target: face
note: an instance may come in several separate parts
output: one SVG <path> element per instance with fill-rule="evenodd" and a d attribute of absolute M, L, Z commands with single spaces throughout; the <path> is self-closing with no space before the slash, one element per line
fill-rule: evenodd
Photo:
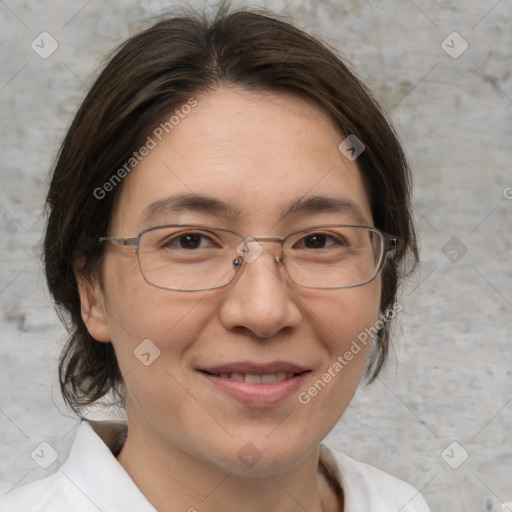
<path fill-rule="evenodd" d="M 302 288 L 290 282 L 276 258 L 277 244 L 261 242 L 264 251 L 251 263 L 245 263 L 230 285 L 217 290 L 192 292 L 162 290 L 147 283 L 140 272 L 134 248 L 107 244 L 102 272 L 104 286 L 95 285 L 89 293 L 81 286 L 82 306 L 90 333 L 98 340 L 113 343 L 127 390 L 128 422 L 164 448 L 201 460 L 226 471 L 245 474 L 244 455 L 262 456 L 251 472 L 286 471 L 315 450 L 340 417 L 353 396 L 365 367 L 370 343 L 353 345 L 359 334 L 376 323 L 379 309 L 380 278 L 356 288 L 329 290 Z M 165 224 L 200 224 L 226 227 L 244 236 L 281 238 L 299 229 L 328 224 L 374 225 L 358 166 L 341 155 L 337 145 L 345 138 L 316 106 L 292 95 L 254 93 L 243 90 L 221 89 L 196 97 L 198 105 L 158 143 L 123 181 L 110 236 L 134 237 L 145 228 Z M 189 194 L 215 199 L 215 206 L 172 202 L 166 199 Z M 326 202 L 306 203 L 312 196 L 344 201 L 345 207 L 328 207 Z M 270 383 L 251 383 L 257 373 Z M 300 200 L 304 206 L 290 210 L 290 206 Z"/>

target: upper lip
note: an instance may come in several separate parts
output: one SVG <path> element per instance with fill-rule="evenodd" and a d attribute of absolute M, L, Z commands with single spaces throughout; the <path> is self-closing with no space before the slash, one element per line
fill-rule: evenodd
<path fill-rule="evenodd" d="M 261 375 L 277 373 L 301 373 L 309 370 L 309 369 L 300 365 L 289 362 L 279 361 L 267 363 L 259 363 L 244 361 L 246 362 L 235 362 L 213 366 L 199 367 L 197 370 L 214 374 L 231 373 L 236 373 L 256 375 Z"/>

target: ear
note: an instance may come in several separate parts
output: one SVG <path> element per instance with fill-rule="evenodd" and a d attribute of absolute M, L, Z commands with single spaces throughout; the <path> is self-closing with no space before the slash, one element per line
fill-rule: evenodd
<path fill-rule="evenodd" d="M 105 306 L 105 299 L 103 290 L 97 278 L 85 278 L 82 272 L 83 261 L 77 261 L 74 266 L 74 272 L 78 287 L 81 306 L 81 315 L 83 320 L 90 335 L 99 342 L 111 342 L 111 335 L 107 320 L 108 315 Z"/>

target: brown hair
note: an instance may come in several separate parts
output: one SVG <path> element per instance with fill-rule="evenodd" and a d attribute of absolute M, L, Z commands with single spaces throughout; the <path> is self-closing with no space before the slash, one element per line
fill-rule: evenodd
<path fill-rule="evenodd" d="M 77 412 L 111 392 L 123 405 L 124 387 L 112 344 L 95 341 L 90 335 L 81 317 L 80 302 L 73 264 L 79 257 L 84 263 L 82 273 L 85 278 L 99 275 L 103 249 L 97 238 L 107 234 L 115 202 L 123 183 L 100 199 L 94 191 L 103 186 L 144 142 L 162 116 L 197 94 L 223 86 L 237 86 L 256 91 L 293 92 L 313 100 L 326 112 L 342 133 L 356 135 L 367 147 L 357 160 L 364 181 L 376 227 L 398 237 L 399 245 L 394 257 L 382 270 L 381 312 L 393 307 L 399 283 L 406 273 L 406 261 L 417 262 L 417 249 L 410 209 L 410 173 L 406 159 L 395 134 L 372 95 L 333 50 L 277 16 L 249 11 L 227 12 L 221 9 L 213 18 L 196 14 L 188 14 L 161 20 L 149 28 L 131 37 L 119 47 L 88 93 L 77 113 L 62 144 L 53 172 L 46 203 L 49 215 L 44 248 L 46 278 L 61 318 L 68 325 L 69 336 L 59 363 L 61 389 L 66 402 Z M 388 354 L 390 327 L 389 321 L 377 334 L 366 372 L 369 383 L 377 376 Z"/>

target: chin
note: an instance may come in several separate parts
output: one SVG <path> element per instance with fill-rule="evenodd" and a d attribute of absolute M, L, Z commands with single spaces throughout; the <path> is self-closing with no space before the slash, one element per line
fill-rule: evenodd
<path fill-rule="evenodd" d="M 243 477 L 265 477 L 281 474 L 291 470 L 307 456 L 312 454 L 317 448 L 319 444 L 313 440 L 309 443 L 305 441 L 303 436 L 294 443 L 285 431 L 286 438 L 270 438 L 262 436 L 246 436 L 242 438 L 234 438 L 222 453 L 218 453 L 219 458 L 217 463 L 215 456 L 208 461 L 224 472 Z"/>

